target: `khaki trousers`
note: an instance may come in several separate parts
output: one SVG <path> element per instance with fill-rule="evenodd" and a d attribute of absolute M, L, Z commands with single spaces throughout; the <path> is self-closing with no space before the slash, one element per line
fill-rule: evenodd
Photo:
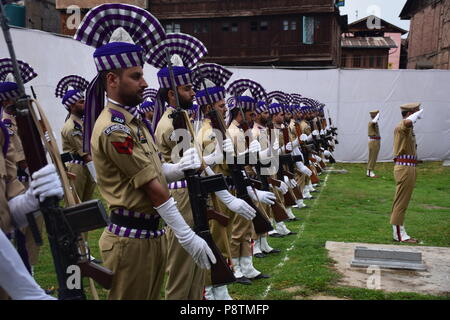
<path fill-rule="evenodd" d="M 367 170 L 374 170 L 375 168 L 376 163 L 380 148 L 380 140 L 372 140 L 368 142 L 369 156 L 368 161 Z"/>
<path fill-rule="evenodd" d="M 203 296 L 203 290 L 205 281 L 206 271 L 197 266 L 190 254 L 180 245 L 172 230 L 168 229 L 167 236 L 167 270 L 168 275 L 165 290 L 165 296 L 166 300 L 201 300 Z M 193 218 L 191 206 L 190 206 L 188 190 L 184 188 L 182 189 L 170 190 L 173 197 L 177 203 L 177 207 L 188 225 L 193 227 Z"/>
<path fill-rule="evenodd" d="M 391 225 L 404 225 L 405 214 L 409 204 L 413 190 L 415 186 L 416 178 L 416 167 L 412 166 L 394 165 L 394 176 L 396 183 L 396 191 L 392 208 L 391 219 Z"/>
<path fill-rule="evenodd" d="M 136 239 L 120 237 L 106 230 L 105 230 L 99 240 L 99 246 L 104 266 L 114 272 L 112 287 L 108 294 L 108 300 L 158 300 L 163 282 L 166 263 L 166 240 L 164 236 L 154 239 Z"/>
<path fill-rule="evenodd" d="M 92 199 L 92 196 L 96 186 L 96 184 L 91 175 L 87 167 L 80 164 L 75 164 L 71 163 L 73 164 L 68 164 L 68 171 L 76 175 L 76 177 L 73 183 L 74 183 L 75 190 L 78 196 L 82 202 L 87 201 Z"/>

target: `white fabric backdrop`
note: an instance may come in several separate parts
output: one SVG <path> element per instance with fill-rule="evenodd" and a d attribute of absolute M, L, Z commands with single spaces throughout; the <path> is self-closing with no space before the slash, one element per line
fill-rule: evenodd
<path fill-rule="evenodd" d="M 379 161 L 392 161 L 393 130 L 401 118 L 399 105 L 409 102 L 420 101 L 425 110 L 424 119 L 419 121 L 415 128 L 418 144 L 418 156 L 424 160 L 437 160 L 450 159 L 450 71 L 428 70 L 421 71 L 413 70 L 295 70 L 231 68 L 234 74 L 230 82 L 239 78 L 249 78 L 260 82 L 268 91 L 281 90 L 290 93 L 296 92 L 308 97 L 314 98 L 326 104 L 335 125 L 339 128 L 338 144 L 335 154 L 337 161 L 358 162 L 365 162 L 368 156 L 367 143 L 367 128 L 370 110 L 377 109 L 381 110 L 380 130 L 382 138 Z M 66 116 L 66 112 L 59 99 L 55 98 L 54 93 L 57 82 L 63 77 L 70 74 L 78 74 L 90 81 L 94 78 L 96 71 L 92 56 L 94 49 L 69 38 L 34 30 L 20 29 L 12 29 L 12 35 L 17 57 L 29 63 L 39 75 L 25 87 L 33 86 L 41 103 L 45 109 L 57 138 L 60 139 L 60 131 Z M 146 64 L 145 76 L 150 87 L 157 87 L 156 70 Z M 0 40 L 0 57 L 9 57 L 2 34 Z"/>

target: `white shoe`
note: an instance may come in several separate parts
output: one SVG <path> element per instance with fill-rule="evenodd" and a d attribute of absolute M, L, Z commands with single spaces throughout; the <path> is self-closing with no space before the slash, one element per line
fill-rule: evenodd
<path fill-rule="evenodd" d="M 290 219 L 294 219 L 296 218 L 292 211 L 292 208 L 290 207 L 289 206 L 286 210 L 287 214 Z"/>
<path fill-rule="evenodd" d="M 216 300 L 213 289 L 214 289 L 213 286 L 206 286 L 205 289 L 205 293 L 204 298 L 205 296 L 206 300 Z"/>
<path fill-rule="evenodd" d="M 297 208 L 300 209 L 306 207 L 306 206 L 303 201 L 303 199 L 298 200 L 296 201 L 297 205 Z"/>
<path fill-rule="evenodd" d="M 215 300 L 233 300 L 233 298 L 229 295 L 227 287 L 227 285 L 223 285 L 218 287 L 213 288 L 213 289 Z"/>
<path fill-rule="evenodd" d="M 252 261 L 252 256 L 248 256 L 246 257 L 240 257 L 239 262 L 240 260 L 241 271 L 244 276 L 249 279 L 250 279 L 254 278 L 260 274 L 262 273 L 260 272 L 254 268 Z"/>
<path fill-rule="evenodd" d="M 394 241 L 403 242 L 409 241 L 414 242 L 418 242 L 417 240 L 412 238 L 407 234 L 405 229 L 404 226 L 396 225 L 392 225 L 393 229 L 393 237 Z"/>
<path fill-rule="evenodd" d="M 290 232 L 287 228 L 285 224 L 282 222 L 278 222 L 280 223 L 276 223 L 275 228 L 276 232 L 282 235 L 286 235 L 290 233 Z"/>
<path fill-rule="evenodd" d="M 262 253 L 261 246 L 261 238 L 259 238 L 254 241 L 253 251 L 253 255 L 260 253 Z"/>
<path fill-rule="evenodd" d="M 261 244 L 261 249 L 265 252 L 270 252 L 274 249 L 268 244 L 268 240 L 267 237 L 262 237 L 260 238 Z"/>
<path fill-rule="evenodd" d="M 233 267 L 234 271 L 234 274 L 235 278 L 239 278 L 243 277 L 243 274 L 241 270 L 240 259 L 241 258 L 232 258 Z"/>

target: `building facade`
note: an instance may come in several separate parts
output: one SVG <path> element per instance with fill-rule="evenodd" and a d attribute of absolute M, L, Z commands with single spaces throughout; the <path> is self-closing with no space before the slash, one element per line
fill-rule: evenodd
<path fill-rule="evenodd" d="M 407 69 L 450 69 L 450 0 L 408 0 L 401 12 L 400 17 L 403 20 L 411 20 L 410 27 L 410 32 L 408 38 L 408 56 Z"/>
<path fill-rule="evenodd" d="M 219 63 L 224 65 L 297 66 L 340 67 L 341 54 L 340 42 L 341 26 L 346 26 L 346 16 L 341 17 L 338 9 L 335 4 L 336 0 L 198 0 L 159 0 L 141 1 L 121 1 L 119 2 L 137 5 L 148 9 L 164 26 L 167 32 L 179 32 L 191 34 L 203 42 L 209 51 L 204 61 Z M 67 27 L 66 21 L 70 21 L 71 12 L 66 12 L 72 1 L 68 0 L 57 0 L 57 8 L 61 10 L 61 26 L 64 34 L 72 36 L 76 30 Z M 101 1 L 87 0 L 78 2 L 83 14 Z"/>
<path fill-rule="evenodd" d="M 348 32 L 344 33 L 342 39 L 342 67 L 347 68 L 393 69 L 400 69 L 401 48 L 402 48 L 401 36 L 408 32 L 378 17 L 372 15 L 359 20 L 348 25 Z"/>

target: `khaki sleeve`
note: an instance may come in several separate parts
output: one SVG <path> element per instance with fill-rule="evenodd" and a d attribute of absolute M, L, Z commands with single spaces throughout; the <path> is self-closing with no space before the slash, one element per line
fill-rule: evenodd
<path fill-rule="evenodd" d="M 114 163 L 119 170 L 129 179 L 135 189 L 137 189 L 154 179 L 159 177 L 161 173 L 160 166 L 158 166 L 152 158 L 151 150 L 145 150 L 141 147 L 139 142 L 135 140 L 132 136 L 122 131 L 115 131 L 109 135 L 103 134 L 100 138 L 105 154 L 108 155 L 110 161 Z"/>
<path fill-rule="evenodd" d="M 8 159 L 6 159 L 6 191 L 7 199 L 9 200 L 24 192 L 25 192 L 25 188 L 23 184 L 17 179 L 17 167 L 15 163 Z"/>
<path fill-rule="evenodd" d="M 71 145 L 73 150 L 75 150 L 78 155 L 82 157 L 88 154 L 89 153 L 83 152 L 83 140 L 82 131 L 75 129 L 71 129 L 73 130 L 70 130 L 68 135 L 67 138 L 68 143 Z"/>

